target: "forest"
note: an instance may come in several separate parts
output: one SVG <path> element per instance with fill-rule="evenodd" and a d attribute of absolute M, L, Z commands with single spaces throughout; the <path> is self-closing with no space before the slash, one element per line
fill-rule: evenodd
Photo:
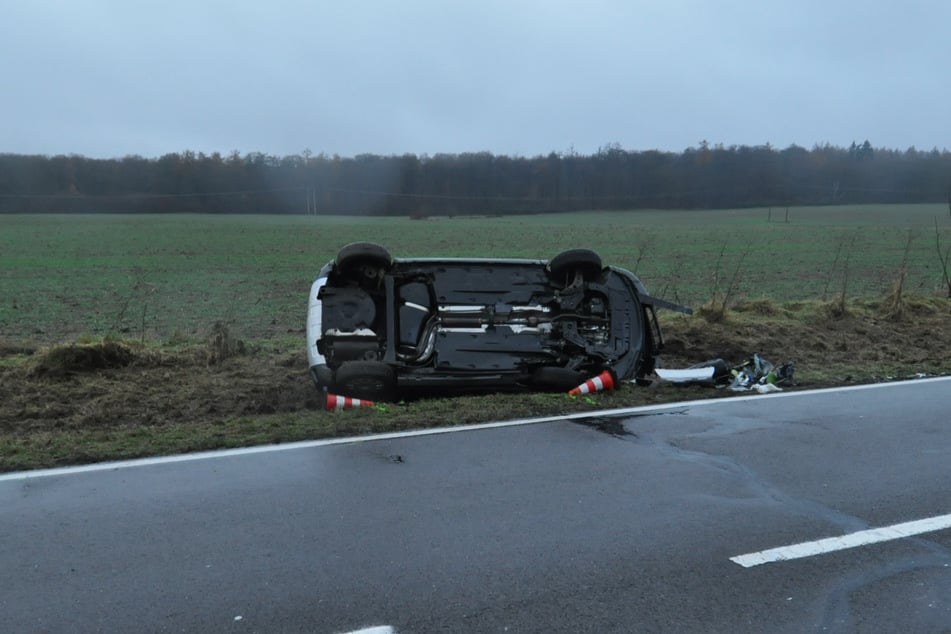
<path fill-rule="evenodd" d="M 542 213 L 596 209 L 699 209 L 846 204 L 951 202 L 951 151 L 874 148 L 868 140 L 845 148 L 826 144 L 807 149 L 800 147 L 698 145 L 680 152 L 630 151 L 612 143 L 587 156 L 571 152 L 525 157 L 475 153 L 384 156 L 363 153 L 352 158 L 305 152 L 287 157 L 234 151 L 227 155 L 186 151 L 150 158 L 134 156 L 112 159 L 89 158 L 79 155 L 27 155 L 0 153 L 0 213 L 242 213 L 429 216 L 444 215 Z"/>

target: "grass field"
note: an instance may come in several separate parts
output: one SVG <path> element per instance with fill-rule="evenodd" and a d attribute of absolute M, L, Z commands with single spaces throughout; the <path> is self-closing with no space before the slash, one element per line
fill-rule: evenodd
<path fill-rule="evenodd" d="M 105 216 L 0 216 L 0 471 L 295 440 L 566 413 L 728 395 L 729 390 L 656 384 L 649 389 L 627 385 L 580 399 L 561 394 L 489 395 L 423 400 L 341 412 L 325 411 L 308 376 L 304 347 L 305 298 L 315 272 L 349 241 L 374 241 L 385 245 L 397 256 L 481 256 L 550 257 L 566 248 L 583 247 L 599 250 L 606 262 L 635 270 L 654 294 L 702 309 L 692 317 L 661 310 L 667 345 L 661 360 L 670 368 L 720 357 L 737 365 L 757 351 L 773 362 L 795 361 L 798 387 L 818 387 L 951 372 L 951 307 L 936 246 L 935 219 L 943 249 L 951 248 L 951 222 L 945 205 L 905 207 L 793 208 L 768 210 L 592 212 L 560 215 L 421 219 L 261 216 Z M 732 300 L 726 314 L 708 305 L 715 292 Z M 886 298 L 905 267 L 903 294 Z"/>
<path fill-rule="evenodd" d="M 818 299 L 842 293 L 857 297 L 877 297 L 888 291 L 907 257 L 906 291 L 927 295 L 946 293 L 935 243 L 934 219 L 938 218 L 942 243 L 951 247 L 951 222 L 946 205 L 806 208 L 746 210 L 593 212 L 534 216 L 437 218 L 427 219 L 282 216 L 108 215 L 78 216 L 0 216 L 0 335 L 9 339 L 52 343 L 111 334 L 166 343 L 198 337 L 219 320 L 241 336 L 257 339 L 294 335 L 303 328 L 306 291 L 315 272 L 344 244 L 357 240 L 383 243 L 397 256 L 484 256 L 549 257 L 566 248 L 585 247 L 600 251 L 605 261 L 636 271 L 653 294 L 696 306 L 709 300 L 717 284 L 722 292 L 732 283 L 731 298 Z"/>

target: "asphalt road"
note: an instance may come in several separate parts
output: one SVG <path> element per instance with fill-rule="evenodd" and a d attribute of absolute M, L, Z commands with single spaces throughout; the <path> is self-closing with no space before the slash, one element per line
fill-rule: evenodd
<path fill-rule="evenodd" d="M 651 413 L 329 445 L 86 471 L 0 476 L 0 629 L 7 632 L 347 632 L 384 624 L 397 632 L 887 632 L 948 632 L 951 624 L 951 460 L 951 379 L 854 390 L 690 404 Z M 810 541 L 859 533 L 832 546 L 840 548 L 870 529 L 926 519 L 927 532 L 901 537 L 895 530 L 875 533 L 885 541 L 812 555 Z M 740 556 L 802 543 L 795 552 L 803 557 L 756 564 Z"/>

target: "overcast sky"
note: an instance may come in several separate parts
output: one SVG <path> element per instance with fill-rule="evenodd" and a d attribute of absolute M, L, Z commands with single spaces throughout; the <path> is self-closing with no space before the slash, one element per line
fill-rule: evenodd
<path fill-rule="evenodd" d="M 150 157 L 181 151 L 299 154 L 305 150 L 333 155 L 477 152 L 527 156 L 572 150 L 586 155 L 614 142 L 626 149 L 680 151 L 700 144 L 802 146 L 870 141 L 875 148 L 951 148 L 951 2 L 944 0 L 454 0 L 4 0 L 0 23 L 0 152 L 119 157 L 134 154 Z"/>

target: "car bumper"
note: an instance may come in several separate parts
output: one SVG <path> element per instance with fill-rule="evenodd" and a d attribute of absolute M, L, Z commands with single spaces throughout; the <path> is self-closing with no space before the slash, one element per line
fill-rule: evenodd
<path fill-rule="evenodd" d="M 327 282 L 327 276 L 322 276 L 315 280 L 311 288 L 308 307 L 306 332 L 307 340 L 307 351 L 309 367 L 313 368 L 317 366 L 326 365 L 326 359 L 317 348 L 317 341 L 322 335 L 322 304 L 318 296 L 321 289 Z"/>

